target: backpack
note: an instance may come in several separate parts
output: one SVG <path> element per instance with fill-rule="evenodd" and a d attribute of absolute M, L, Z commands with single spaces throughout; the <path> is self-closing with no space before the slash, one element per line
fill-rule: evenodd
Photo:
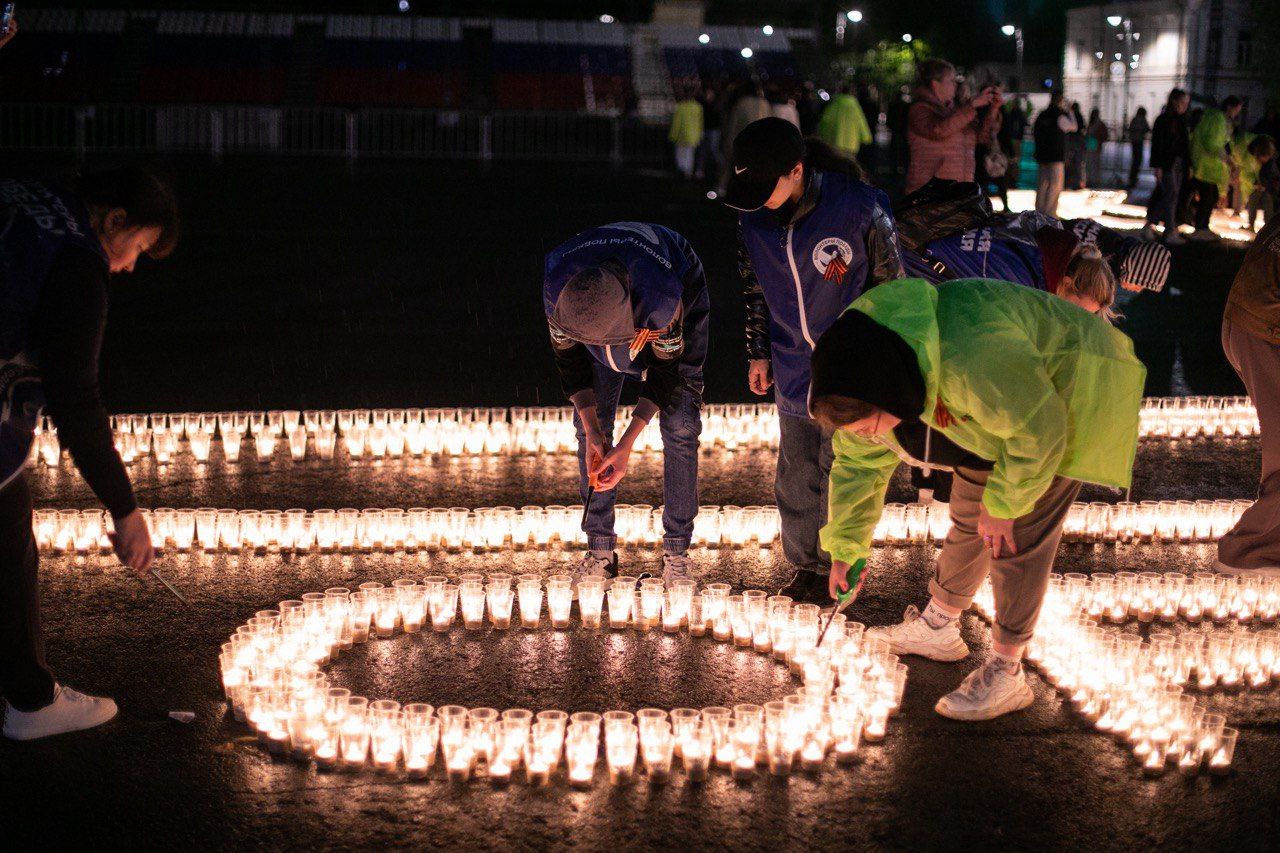
<path fill-rule="evenodd" d="M 985 223 L 994 213 L 991 203 L 977 183 L 934 178 L 922 187 L 909 195 L 895 211 L 895 218 L 901 244 L 907 250 L 920 253 L 926 244 L 936 239 L 978 227 Z"/>

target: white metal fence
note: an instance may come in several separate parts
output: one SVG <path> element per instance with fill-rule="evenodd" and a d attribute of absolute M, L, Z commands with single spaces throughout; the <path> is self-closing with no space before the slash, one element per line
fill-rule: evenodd
<path fill-rule="evenodd" d="M 353 160 L 365 157 L 587 161 L 640 164 L 662 163 L 667 157 L 666 128 L 618 117 L 557 112 L 390 109 L 360 109 L 215 105 L 107 104 L 92 105 L 0 103 L 0 150 L 75 151 L 80 157 L 90 153 L 134 151 L 208 154 L 215 159 L 231 153 L 332 156 Z"/>

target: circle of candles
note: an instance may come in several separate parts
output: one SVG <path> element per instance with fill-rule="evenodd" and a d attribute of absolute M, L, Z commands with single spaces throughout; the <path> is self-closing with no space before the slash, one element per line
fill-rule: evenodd
<path fill-rule="evenodd" d="M 751 782 L 763 762 L 774 773 L 788 772 L 797 754 L 809 769 L 820 768 L 828 751 L 836 751 L 838 763 L 850 762 L 865 718 L 874 721 L 866 739 L 875 740 L 900 694 L 906 670 L 883 646 L 844 626 L 816 649 L 816 608 L 783 600 L 764 608 L 765 593 L 754 591 L 732 597 L 717 583 L 698 595 L 695 584 L 683 580 L 667 587 L 658 579 L 616 578 L 608 589 L 589 589 L 587 611 L 599 618 L 606 594 L 627 607 L 624 622 L 641 632 L 656 624 L 695 635 L 711 600 L 712 625 L 747 626 L 745 648 L 754 648 L 759 626 L 767 624 L 770 643 L 757 652 L 770 657 L 776 639 L 801 653 L 791 662 L 804 687 L 797 693 L 766 705 L 741 704 L 726 708 L 591 712 L 532 711 L 409 704 L 353 697 L 345 688 L 331 688 L 320 667 L 353 643 L 416 631 L 429 618 L 435 631 L 451 630 L 462 599 L 463 628 L 475 631 L 495 590 L 510 592 L 511 576 L 494 573 L 486 582 L 482 574 L 461 575 L 456 585 L 443 576 L 361 584 L 357 590 L 335 587 L 258 612 L 222 646 L 220 658 L 224 691 L 236 716 L 251 723 L 268 752 L 314 761 L 319 769 L 371 767 L 418 781 L 428 778 L 439 754 L 445 779 L 458 784 L 485 776 L 495 785 L 507 784 L 521 765 L 529 785 L 547 784 L 564 757 L 566 780 L 574 787 L 592 786 L 604 736 L 603 754 L 612 784 L 630 781 L 639 758 L 652 785 L 668 780 L 676 757 L 690 781 L 703 781 L 714 761 L 739 782 Z M 542 577 L 527 575 L 518 578 L 522 624 L 539 625 L 543 599 Z M 547 585 L 559 595 L 569 592 L 568 576 L 552 576 Z M 551 629 L 568 627 L 567 609 L 557 605 Z"/>

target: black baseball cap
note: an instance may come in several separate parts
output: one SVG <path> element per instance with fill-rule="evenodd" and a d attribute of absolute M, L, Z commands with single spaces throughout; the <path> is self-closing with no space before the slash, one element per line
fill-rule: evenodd
<path fill-rule="evenodd" d="M 776 117 L 759 119 L 746 126 L 734 139 L 732 162 L 733 174 L 730 178 L 723 202 L 730 207 L 745 212 L 753 211 L 762 207 L 772 194 L 780 178 L 788 173 L 804 156 L 805 148 L 803 138 L 798 128 L 788 120 Z"/>

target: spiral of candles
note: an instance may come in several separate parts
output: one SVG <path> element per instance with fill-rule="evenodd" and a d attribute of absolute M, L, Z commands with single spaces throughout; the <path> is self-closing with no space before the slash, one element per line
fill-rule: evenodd
<path fill-rule="evenodd" d="M 197 463 L 209 462 L 215 444 L 220 445 L 223 462 L 234 463 L 241 458 L 247 436 L 253 456 L 265 463 L 279 454 L 299 462 L 310 454 L 323 460 L 333 459 L 340 445 L 351 459 L 570 453 L 577 447 L 571 407 L 510 408 L 404 409 L 137 414 L 113 416 L 115 443 L 127 464 L 148 457 L 164 465 L 187 453 Z M 1247 397 L 1173 397 L 1146 399 L 1141 411 L 1140 433 L 1143 437 L 1168 438 L 1257 435 L 1258 418 Z M 765 404 L 706 405 L 703 415 L 702 447 L 708 452 L 778 448 L 778 431 L 775 407 Z M 30 464 L 59 465 L 62 457 L 55 432 L 46 421 L 39 429 Z M 656 451 L 662 444 L 656 419 L 641 435 L 635 447 L 640 451 Z M 626 423 L 632 410 L 620 408 L 618 421 Z"/>
<path fill-rule="evenodd" d="M 252 727 L 269 752 L 311 762 L 323 770 L 371 768 L 417 780 L 439 775 L 455 783 L 483 776 L 496 786 L 510 783 L 519 769 L 529 785 L 547 785 L 563 764 L 565 781 L 575 788 L 594 784 L 602 736 L 607 777 L 612 784 L 628 783 L 642 770 L 653 785 L 670 779 L 676 758 L 689 781 L 702 781 L 716 768 L 745 783 L 761 772 L 787 776 L 795 767 L 820 774 L 831 756 L 838 765 L 855 762 L 861 743 L 881 740 L 905 690 L 907 670 L 882 639 L 864 636 L 864 626 L 838 615 L 819 645 L 820 607 L 753 589 L 731 595 L 729 584 L 711 584 L 698 591 L 695 582 L 624 577 L 583 579 L 576 588 L 579 630 L 682 631 L 773 657 L 801 683 L 798 691 L 762 705 L 568 713 L 556 710 L 474 708 L 369 700 L 332 685 L 321 668 L 344 649 L 377 637 L 455 630 L 459 611 L 465 631 L 490 630 L 509 630 L 515 610 L 522 629 L 539 630 L 545 612 L 554 631 L 569 628 L 574 597 L 569 575 L 462 574 L 455 583 L 440 575 L 314 592 L 257 613 L 223 644 L 220 659 L 223 686 L 232 714 Z"/>
<path fill-rule="evenodd" d="M 443 508 L 407 508 L 247 510 L 209 508 L 144 510 L 157 548 L 184 551 L 294 550 L 303 551 L 386 551 L 448 549 L 536 549 L 554 546 L 573 547 L 585 543 L 580 527 L 582 505 L 521 507 Z M 1252 502 L 1247 500 L 1130 502 L 1073 504 L 1063 529 L 1066 542 L 1194 542 L 1215 540 L 1232 527 Z M 775 506 L 702 506 L 695 521 L 694 544 L 701 547 L 771 546 L 779 535 L 779 520 Z M 84 554 L 109 549 L 110 518 L 98 509 L 40 509 L 33 516 L 38 547 L 55 552 Z M 938 543 L 946 537 L 952 522 L 944 504 L 888 504 L 874 533 L 876 545 Z M 652 546 L 662 541 L 662 508 L 643 504 L 617 504 L 616 513 L 620 543 Z"/>
<path fill-rule="evenodd" d="M 1243 580 L 1209 573 L 1124 573 L 1087 575 L 1071 573 L 1052 576 L 1035 635 L 1027 649 L 1027 657 L 1093 727 L 1129 748 L 1147 775 L 1156 776 L 1175 766 L 1183 775 L 1228 773 L 1233 760 L 1238 731 L 1226 727 L 1224 715 L 1209 712 L 1195 694 L 1265 688 L 1280 680 L 1280 633 L 1273 629 L 1246 631 L 1246 623 L 1274 624 L 1280 611 L 1280 588 L 1256 579 Z M 1110 631 L 1102 626 L 1103 621 L 1122 622 L 1129 620 L 1235 623 L 1234 627 L 1207 633 L 1152 631 L 1145 640 L 1138 634 Z M 986 583 L 973 604 L 987 620 L 995 613 L 990 583 Z"/>

